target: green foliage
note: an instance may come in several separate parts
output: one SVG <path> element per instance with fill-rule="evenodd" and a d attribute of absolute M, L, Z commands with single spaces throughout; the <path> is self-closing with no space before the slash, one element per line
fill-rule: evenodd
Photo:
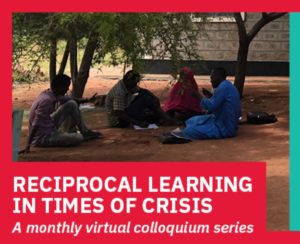
<path fill-rule="evenodd" d="M 141 59 L 146 56 L 155 59 L 170 59 L 174 68 L 174 75 L 176 75 L 179 69 L 182 60 L 187 59 L 191 60 L 199 59 L 196 49 L 196 42 L 199 36 L 204 31 L 200 27 L 192 22 L 191 15 L 187 13 L 15 13 L 13 16 L 13 67 L 14 71 L 20 65 L 30 70 L 49 59 L 49 55 L 50 41 L 54 39 L 66 43 L 71 39 L 76 40 L 78 49 L 83 50 L 87 44 L 87 40 L 93 39 L 97 41 L 97 46 L 93 53 L 93 65 L 107 64 L 108 65 L 116 65 L 120 64 L 131 65 L 136 69 L 142 70 Z M 60 51 L 57 56 L 60 57 Z"/>
<path fill-rule="evenodd" d="M 40 81 L 44 81 L 48 80 L 48 77 L 44 74 L 46 73 L 42 72 L 40 68 L 36 67 L 35 69 L 31 70 L 24 70 L 14 69 L 12 73 L 12 78 L 14 82 L 22 83 L 26 83 L 30 84 L 37 80 Z"/>
<path fill-rule="evenodd" d="M 13 79 L 21 80 L 28 80 L 28 82 L 34 78 L 32 77 L 36 77 L 35 73 L 40 70 L 40 66 L 42 62 L 48 59 L 49 55 L 49 33 L 51 33 L 49 29 L 49 24 L 47 20 L 50 16 L 50 14 L 28 14 L 23 13 L 19 14 L 14 14 L 13 17 Z"/>

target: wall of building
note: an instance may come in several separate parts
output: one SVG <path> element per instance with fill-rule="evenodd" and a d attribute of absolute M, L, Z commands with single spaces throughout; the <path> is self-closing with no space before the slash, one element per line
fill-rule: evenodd
<path fill-rule="evenodd" d="M 286 15 L 268 24 L 264 27 L 261 30 L 253 40 L 250 45 L 248 60 L 251 61 L 260 61 L 289 62 L 289 16 Z M 213 23 L 205 23 L 205 29 L 208 36 L 207 38 L 203 37 L 198 41 L 199 49 L 199 54 L 202 56 L 203 60 L 228 61 L 235 61 L 237 56 L 238 42 L 238 34 L 236 22 L 226 22 L 228 23 L 217 22 Z M 247 31 L 260 19 L 262 13 L 245 13 L 245 23 Z"/>
<path fill-rule="evenodd" d="M 289 76 L 289 16 L 288 14 L 264 26 L 253 40 L 250 45 L 248 57 L 248 68 L 247 75 L 264 75 L 285 76 Z M 211 67 L 222 66 L 226 67 L 230 75 L 234 75 L 238 48 L 238 32 L 236 23 L 234 22 L 206 22 L 208 23 L 199 22 L 194 24 L 203 25 L 206 34 L 199 38 L 197 46 L 201 60 L 197 61 L 183 61 L 182 66 L 187 65 L 192 66 L 196 74 L 209 74 Z M 169 60 L 159 61 L 144 60 L 147 73 L 170 73 L 172 70 Z M 245 25 L 248 32 L 251 28 L 261 17 L 261 13 L 245 13 Z"/>

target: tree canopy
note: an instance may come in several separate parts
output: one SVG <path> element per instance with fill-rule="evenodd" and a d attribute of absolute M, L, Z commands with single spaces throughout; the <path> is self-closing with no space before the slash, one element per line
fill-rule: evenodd
<path fill-rule="evenodd" d="M 130 65 L 135 69 L 142 71 L 141 59 L 145 57 L 152 57 L 156 59 L 162 59 L 169 58 L 173 67 L 173 76 L 177 74 L 182 60 L 199 60 L 198 42 L 201 35 L 206 35 L 203 25 L 195 24 L 190 13 L 14 13 L 13 18 L 13 71 L 17 73 L 22 70 L 24 62 L 29 65 L 31 71 L 37 71 L 41 60 L 49 59 L 49 76 L 50 80 L 58 73 L 64 73 L 68 59 L 70 64 L 70 73 L 73 84 L 73 96 L 81 97 L 88 79 L 90 68 L 94 65 L 106 63 L 113 65 L 124 64 L 124 69 Z M 235 19 L 239 36 L 239 44 L 235 78 L 235 85 L 242 97 L 247 67 L 247 60 L 250 43 L 261 29 L 270 22 L 284 15 L 286 13 L 261 13 L 261 19 L 250 28 L 248 34 L 240 13 L 233 13 Z M 64 51 L 60 61 L 57 54 L 58 43 L 64 43 Z M 193 13 L 193 17 L 206 21 L 207 14 Z M 79 58 L 79 52 L 82 53 Z"/>
<path fill-rule="evenodd" d="M 180 60 L 187 59 L 198 59 L 199 57 L 196 50 L 198 37 L 203 31 L 200 27 L 193 24 L 190 14 L 184 13 L 37 13 L 17 13 L 13 15 L 13 64 L 14 68 L 19 67 L 25 59 L 34 67 L 38 66 L 38 62 L 42 59 L 49 58 L 50 62 L 49 73 L 50 78 L 57 73 L 64 71 L 68 57 L 70 61 L 70 67 L 73 84 L 73 95 L 81 98 L 89 75 L 90 66 L 102 63 L 108 54 L 110 57 L 110 64 L 116 65 L 122 63 L 126 65 L 131 65 L 136 69 L 142 69 L 140 59 L 146 56 L 146 55 L 162 59 L 166 57 L 170 58 L 174 68 L 175 74 L 180 64 Z M 57 61 L 57 45 L 58 41 L 62 41 L 66 43 L 63 57 L 61 61 Z M 78 52 L 79 48 L 84 50 L 81 60 L 78 60 Z M 60 69 L 56 68 L 56 63 L 60 63 Z"/>

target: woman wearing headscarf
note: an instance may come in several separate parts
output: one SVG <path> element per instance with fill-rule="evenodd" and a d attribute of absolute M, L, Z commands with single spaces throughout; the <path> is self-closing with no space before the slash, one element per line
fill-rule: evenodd
<path fill-rule="evenodd" d="M 203 114 L 202 110 L 200 106 L 199 97 L 199 93 L 197 84 L 194 78 L 194 75 L 191 69 L 187 67 L 181 69 L 178 81 L 175 84 L 172 88 L 170 92 L 164 105 L 163 110 L 171 116 L 177 119 L 184 121 L 189 118 L 193 116 Z"/>

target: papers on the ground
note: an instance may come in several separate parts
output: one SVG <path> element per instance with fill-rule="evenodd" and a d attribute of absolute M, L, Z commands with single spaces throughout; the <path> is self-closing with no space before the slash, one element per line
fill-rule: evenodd
<path fill-rule="evenodd" d="M 182 132 L 182 130 L 178 127 L 171 132 Z"/>
<path fill-rule="evenodd" d="M 91 110 L 95 109 L 95 105 L 87 103 L 85 104 L 81 104 L 80 107 L 81 112 L 82 111 Z"/>
<path fill-rule="evenodd" d="M 141 127 L 137 125 L 133 125 L 133 128 L 136 130 L 140 130 L 151 129 L 155 129 L 160 128 L 154 123 L 150 124 L 149 123 L 148 127 Z"/>

